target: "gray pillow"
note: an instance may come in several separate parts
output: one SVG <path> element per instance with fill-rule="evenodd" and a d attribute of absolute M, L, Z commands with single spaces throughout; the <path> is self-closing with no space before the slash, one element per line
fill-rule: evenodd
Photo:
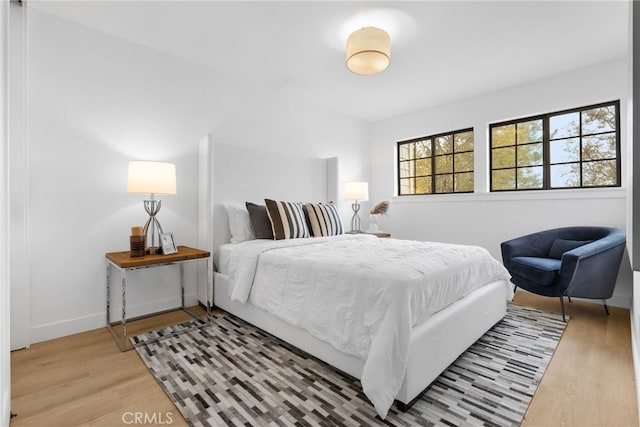
<path fill-rule="evenodd" d="M 249 202 L 244 203 L 249 213 L 250 220 L 256 239 L 268 239 L 273 240 L 274 238 L 271 223 L 269 219 L 265 205 L 259 205 Z"/>
<path fill-rule="evenodd" d="M 591 240 L 586 241 L 576 240 L 556 239 L 552 244 L 549 253 L 548 258 L 561 259 L 563 254 L 568 251 L 592 242 Z"/>

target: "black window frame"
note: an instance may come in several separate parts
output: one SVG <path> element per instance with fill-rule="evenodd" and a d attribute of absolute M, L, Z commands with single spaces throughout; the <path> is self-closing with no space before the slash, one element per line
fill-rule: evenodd
<path fill-rule="evenodd" d="M 527 191 L 581 189 L 606 188 L 614 188 L 621 187 L 621 167 L 620 100 L 600 103 L 542 114 L 489 124 L 489 138 L 488 142 L 489 158 L 489 186 L 490 192 L 516 192 Z M 518 168 L 523 168 L 529 166 L 518 166 L 516 153 L 515 166 L 507 168 L 496 168 L 495 170 L 515 170 L 515 188 L 503 189 L 494 189 L 493 175 L 494 169 L 493 164 L 493 150 L 501 148 L 518 147 L 517 141 L 511 146 L 493 147 L 493 128 L 500 127 L 528 122 L 542 120 L 542 142 L 542 153 L 543 182 L 541 188 L 517 188 Z M 600 161 L 610 161 L 615 159 L 607 159 L 585 160 L 582 157 L 583 138 L 596 136 L 611 133 L 611 131 L 596 133 L 584 134 L 582 128 L 582 112 L 594 109 L 615 106 L 616 181 L 615 184 L 601 185 L 583 185 L 583 165 Z M 572 113 L 581 113 L 578 127 L 580 133 L 576 136 L 550 139 L 550 121 L 553 117 Z M 551 163 L 551 141 L 578 137 L 580 158 L 576 161 Z M 551 166 L 576 163 L 579 165 L 579 186 L 551 187 Z"/>
<path fill-rule="evenodd" d="M 397 192 L 398 196 L 419 196 L 430 195 L 453 194 L 465 194 L 474 193 L 475 189 L 475 163 L 471 170 L 456 172 L 455 165 L 455 154 L 471 153 L 475 161 L 475 134 L 473 126 L 472 127 L 446 132 L 399 141 L 396 143 L 397 163 Z M 408 177 L 401 177 L 401 164 L 403 161 L 418 160 L 415 156 L 413 159 L 405 160 L 401 160 L 401 146 L 407 144 L 419 142 L 427 140 L 431 140 L 431 157 L 431 171 L 430 175 L 419 175 L 413 174 L 412 178 L 431 177 L 431 192 L 421 193 L 413 193 L 403 194 L 401 190 L 402 189 L 401 180 Z M 455 191 L 455 175 L 464 173 L 471 173 L 473 177 L 474 187 L 469 191 Z M 455 151 L 455 134 L 472 133 L 473 143 L 472 150 Z M 436 138 L 452 136 L 452 149 L 451 154 L 436 154 Z M 436 176 L 451 175 L 454 180 L 452 184 L 452 191 L 448 192 L 436 192 Z M 446 155 L 450 155 L 453 157 L 451 167 L 453 171 L 446 173 L 436 173 L 436 158 Z"/>

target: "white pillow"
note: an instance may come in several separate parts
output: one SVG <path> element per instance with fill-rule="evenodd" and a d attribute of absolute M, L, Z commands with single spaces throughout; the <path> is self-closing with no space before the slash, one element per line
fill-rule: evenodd
<path fill-rule="evenodd" d="M 249 214 L 244 204 L 225 204 L 224 207 L 227 213 L 229 221 L 229 227 L 231 235 L 231 243 L 236 243 L 255 239 L 255 235 L 251 226 Z"/>

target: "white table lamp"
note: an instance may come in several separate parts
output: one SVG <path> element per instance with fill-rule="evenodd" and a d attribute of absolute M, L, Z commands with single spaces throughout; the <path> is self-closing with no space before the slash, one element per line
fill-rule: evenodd
<path fill-rule="evenodd" d="M 144 200 L 144 207 L 149 216 L 144 228 L 144 233 L 147 239 L 147 253 L 157 253 L 161 252 L 160 239 L 160 235 L 163 231 L 161 226 L 156 217 L 161 207 L 161 201 L 154 198 L 155 194 L 167 194 L 174 195 L 177 193 L 176 188 L 176 176 L 175 165 L 171 163 L 146 161 L 129 161 L 127 193 L 146 193 L 150 194 L 150 200 Z"/>
<path fill-rule="evenodd" d="M 351 221 L 351 233 L 362 233 L 360 222 L 360 218 L 358 213 L 360 209 L 359 201 L 367 201 L 369 197 L 368 192 L 368 182 L 349 182 L 345 184 L 344 200 L 352 200 L 353 202 L 352 207 L 354 214 Z"/>

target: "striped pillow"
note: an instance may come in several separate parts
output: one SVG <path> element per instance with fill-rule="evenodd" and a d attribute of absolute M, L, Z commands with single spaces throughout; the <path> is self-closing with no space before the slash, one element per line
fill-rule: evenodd
<path fill-rule="evenodd" d="M 311 237 L 307 226 L 303 208 L 301 203 L 296 203 L 277 201 L 265 199 L 267 211 L 272 227 L 274 238 L 276 240 Z"/>
<path fill-rule="evenodd" d="M 306 213 L 311 230 L 312 235 L 315 237 L 340 235 L 344 232 L 342 223 L 336 207 L 333 203 L 327 204 L 308 204 L 304 205 L 305 213 Z"/>

